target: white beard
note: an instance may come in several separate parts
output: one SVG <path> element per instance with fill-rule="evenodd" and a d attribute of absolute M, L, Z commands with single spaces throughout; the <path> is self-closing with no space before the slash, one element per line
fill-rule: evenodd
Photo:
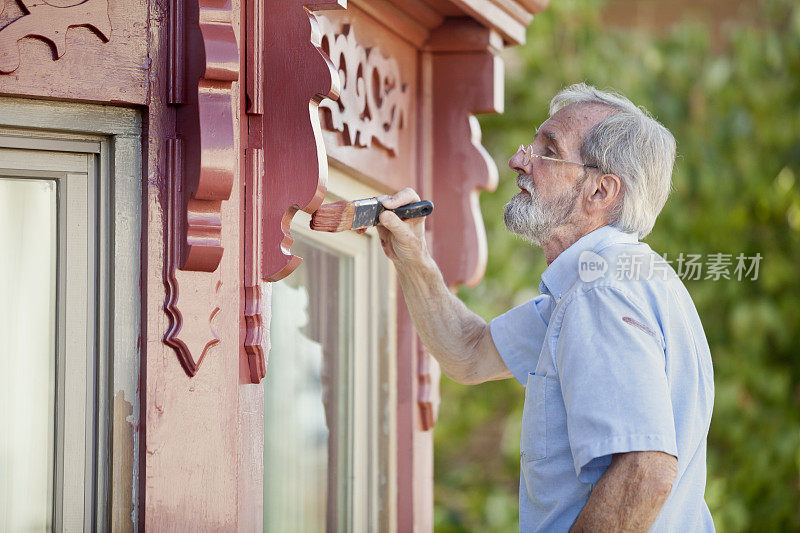
<path fill-rule="evenodd" d="M 541 246 L 550 240 L 557 229 L 570 220 L 582 188 L 583 179 L 579 179 L 575 186 L 563 195 L 551 201 L 546 202 L 536 194 L 533 185 L 526 189 L 531 191 L 530 197 L 523 192 L 514 195 L 504 208 L 504 223 L 509 231 L 522 237 L 532 243 Z"/>

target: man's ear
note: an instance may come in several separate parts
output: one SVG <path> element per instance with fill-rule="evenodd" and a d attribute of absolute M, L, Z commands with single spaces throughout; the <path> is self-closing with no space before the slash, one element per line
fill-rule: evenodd
<path fill-rule="evenodd" d="M 590 206 L 596 209 L 606 209 L 615 204 L 621 193 L 622 183 L 619 177 L 614 174 L 604 174 L 595 183 L 595 189 L 590 196 Z"/>

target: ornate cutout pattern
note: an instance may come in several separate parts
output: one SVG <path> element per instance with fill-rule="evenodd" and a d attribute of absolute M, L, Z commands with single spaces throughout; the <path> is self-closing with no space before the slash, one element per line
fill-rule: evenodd
<path fill-rule="evenodd" d="M 16 0 L 27 14 L 15 20 L 0 30 L 0 73 L 8 74 L 20 67 L 20 53 L 18 41 L 27 37 L 37 38 L 50 44 L 53 51 L 54 60 L 60 59 L 66 51 L 66 41 L 67 31 L 69 27 L 85 26 L 91 30 L 104 42 L 108 42 L 112 31 L 108 13 L 108 0 L 88 0 L 78 5 L 67 7 L 57 7 L 42 3 L 35 4 L 30 0 Z"/>
<path fill-rule="evenodd" d="M 401 81 L 399 66 L 395 57 L 384 57 L 377 48 L 366 48 L 358 43 L 353 29 L 348 23 L 343 26 L 341 32 L 337 32 L 333 23 L 320 15 L 319 20 L 322 33 L 322 48 L 329 56 L 340 77 L 342 88 L 338 101 L 324 100 L 319 107 L 325 110 L 325 129 L 342 132 L 343 144 L 368 148 L 374 141 L 395 156 L 399 141 L 399 132 L 406 124 L 409 105 L 409 96 L 406 84 Z"/>

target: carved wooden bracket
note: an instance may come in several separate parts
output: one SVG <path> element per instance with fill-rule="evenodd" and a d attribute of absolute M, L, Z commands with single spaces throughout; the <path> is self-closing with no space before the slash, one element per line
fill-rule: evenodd
<path fill-rule="evenodd" d="M 485 271 L 487 249 L 485 232 L 478 202 L 480 190 L 495 190 L 499 171 L 482 145 L 479 123 L 472 113 L 503 112 L 502 62 L 496 54 L 503 47 L 500 36 L 469 19 L 448 19 L 444 24 L 432 32 L 425 48 L 431 53 L 433 102 L 433 196 L 439 215 L 432 223 L 432 250 L 448 286 L 454 290 L 459 284 L 476 285 Z M 438 364 L 419 341 L 417 372 L 417 399 L 422 430 L 432 429 L 438 417 L 440 368 Z"/>
<path fill-rule="evenodd" d="M 207 273 L 181 271 L 175 268 L 180 252 L 180 240 L 168 237 L 178 235 L 181 222 L 177 205 L 182 197 L 183 169 L 182 142 L 178 139 L 166 139 L 166 152 L 161 159 L 167 162 L 171 179 L 167 193 L 167 242 L 165 261 L 166 298 L 165 310 L 169 318 L 169 328 L 165 335 L 165 342 L 174 348 L 184 369 L 189 376 L 194 376 L 209 349 L 220 341 L 215 331 L 212 323 L 220 309 L 216 296 L 221 284 L 218 279 Z"/>
<path fill-rule="evenodd" d="M 169 192 L 167 205 L 168 217 L 166 272 L 165 277 L 167 292 L 165 308 L 171 322 L 164 341 L 175 349 L 187 373 L 194 375 L 207 350 L 218 341 L 210 323 L 219 309 L 215 295 L 219 287 L 218 277 L 209 274 L 217 269 L 222 257 L 222 203 L 231 197 L 237 163 L 234 128 L 232 83 L 239 79 L 239 54 L 231 18 L 232 14 L 229 0 L 201 0 L 197 1 L 170 0 L 170 66 L 168 78 L 168 101 L 176 106 L 176 137 L 168 141 L 167 155 Z"/>
<path fill-rule="evenodd" d="M 479 123 L 472 113 L 486 113 L 503 112 L 503 64 L 497 53 L 503 47 L 499 35 L 469 19 L 450 19 L 432 33 L 426 48 L 432 52 L 433 74 L 433 119 L 434 123 L 433 196 L 439 215 L 434 224 L 433 252 L 448 286 L 454 288 L 461 284 L 472 286 L 478 283 L 485 271 L 487 251 L 486 238 L 477 197 L 481 190 L 493 191 L 497 187 L 498 173 L 496 166 L 482 145 Z"/>
<path fill-rule="evenodd" d="M 342 90 L 337 101 L 326 99 L 319 106 L 325 110 L 325 129 L 342 133 L 343 144 L 369 148 L 373 140 L 395 156 L 398 146 L 399 132 L 406 124 L 409 105 L 409 97 L 406 84 L 401 81 L 398 61 L 392 57 L 384 57 L 378 48 L 365 48 L 358 42 L 353 29 L 348 23 L 343 26 L 341 32 L 337 32 L 335 24 L 321 15 L 319 21 L 322 32 L 322 48 L 329 56 L 340 77 Z"/>
<path fill-rule="evenodd" d="M 291 254 L 290 249 L 293 240 L 290 233 L 290 222 L 296 212 L 301 209 L 310 213 L 316 210 L 322 203 L 327 187 L 327 160 L 318 115 L 318 105 L 325 98 L 337 98 L 340 91 L 338 76 L 331 62 L 320 48 L 321 34 L 317 20 L 313 13 L 302 9 L 303 0 L 265 0 L 269 15 L 264 17 L 265 64 L 263 80 L 264 110 L 260 145 L 264 150 L 265 170 L 261 219 L 262 226 L 261 277 L 269 281 L 276 281 L 285 277 L 298 267 L 302 259 Z M 344 0 L 330 0 L 314 4 L 315 9 L 345 7 Z M 294 4 L 299 9 L 291 9 L 289 4 Z"/>
<path fill-rule="evenodd" d="M 303 259 L 291 254 L 291 220 L 298 210 L 315 211 L 323 201 L 327 183 L 327 159 L 321 133 L 318 106 L 324 98 L 338 98 L 340 83 L 335 68 L 321 48 L 321 33 L 318 21 L 312 10 L 346 8 L 346 0 L 318 0 L 311 4 L 302 0 L 247 0 L 247 60 L 246 77 L 248 136 L 246 151 L 245 203 L 245 278 L 244 297 L 245 353 L 248 359 L 251 382 L 258 383 L 265 376 L 266 362 L 261 343 L 264 325 L 260 312 L 260 280 L 277 281 L 293 272 Z"/>
<path fill-rule="evenodd" d="M 35 3 L 31 0 L 16 0 L 26 14 L 0 29 L 0 74 L 7 74 L 16 70 L 20 65 L 20 53 L 18 41 L 27 37 L 43 40 L 51 46 L 54 60 L 61 58 L 66 50 L 66 36 L 68 28 L 82 26 L 89 28 L 104 42 L 108 42 L 112 30 L 108 14 L 108 0 L 88 0 L 75 6 L 63 7 L 52 6 L 45 3 Z"/>
<path fill-rule="evenodd" d="M 174 45 L 170 49 L 186 61 L 169 61 L 176 68 L 170 72 L 170 98 L 176 98 L 185 95 L 185 102 L 173 99 L 172 103 L 181 103 L 176 112 L 176 131 L 184 146 L 184 179 L 180 209 L 182 213 L 178 238 L 180 242 L 180 268 L 186 270 L 212 272 L 218 267 L 223 253 L 221 238 L 221 202 L 228 200 L 231 194 L 238 160 L 235 145 L 232 82 L 239 80 L 239 53 L 231 21 L 231 12 L 228 0 L 200 0 L 198 5 L 191 1 L 182 6 L 184 0 L 172 0 L 176 6 L 175 13 L 184 15 L 185 27 L 175 23 Z M 185 54 L 185 48 L 193 50 L 193 54 Z M 186 43 L 181 43 L 185 35 Z"/>

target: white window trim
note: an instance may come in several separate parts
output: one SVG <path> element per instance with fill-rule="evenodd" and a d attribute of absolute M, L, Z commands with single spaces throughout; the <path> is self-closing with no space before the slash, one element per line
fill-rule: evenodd
<path fill-rule="evenodd" d="M 395 272 L 382 250 L 376 227 L 370 228 L 363 234 L 348 231 L 335 233 L 319 232 L 309 229 L 310 215 L 300 210 L 292 220 L 292 234 L 353 259 L 353 292 L 354 310 L 352 320 L 355 339 L 351 381 L 356 384 L 352 401 L 354 407 L 352 461 L 348 466 L 353 475 L 352 491 L 340 505 L 344 505 L 336 530 L 357 531 L 395 531 L 397 522 L 396 512 L 397 494 L 397 412 L 397 351 L 396 311 L 397 303 Z M 351 200 L 373 197 L 383 193 L 351 177 L 344 171 L 332 166 L 329 170 L 328 190 L 326 197 L 328 201 Z M 388 390 L 382 392 L 377 384 L 388 383 Z M 387 464 L 384 472 L 374 466 L 380 463 Z M 347 480 L 340 480 L 343 490 Z M 367 279 L 370 283 L 358 283 Z"/>

